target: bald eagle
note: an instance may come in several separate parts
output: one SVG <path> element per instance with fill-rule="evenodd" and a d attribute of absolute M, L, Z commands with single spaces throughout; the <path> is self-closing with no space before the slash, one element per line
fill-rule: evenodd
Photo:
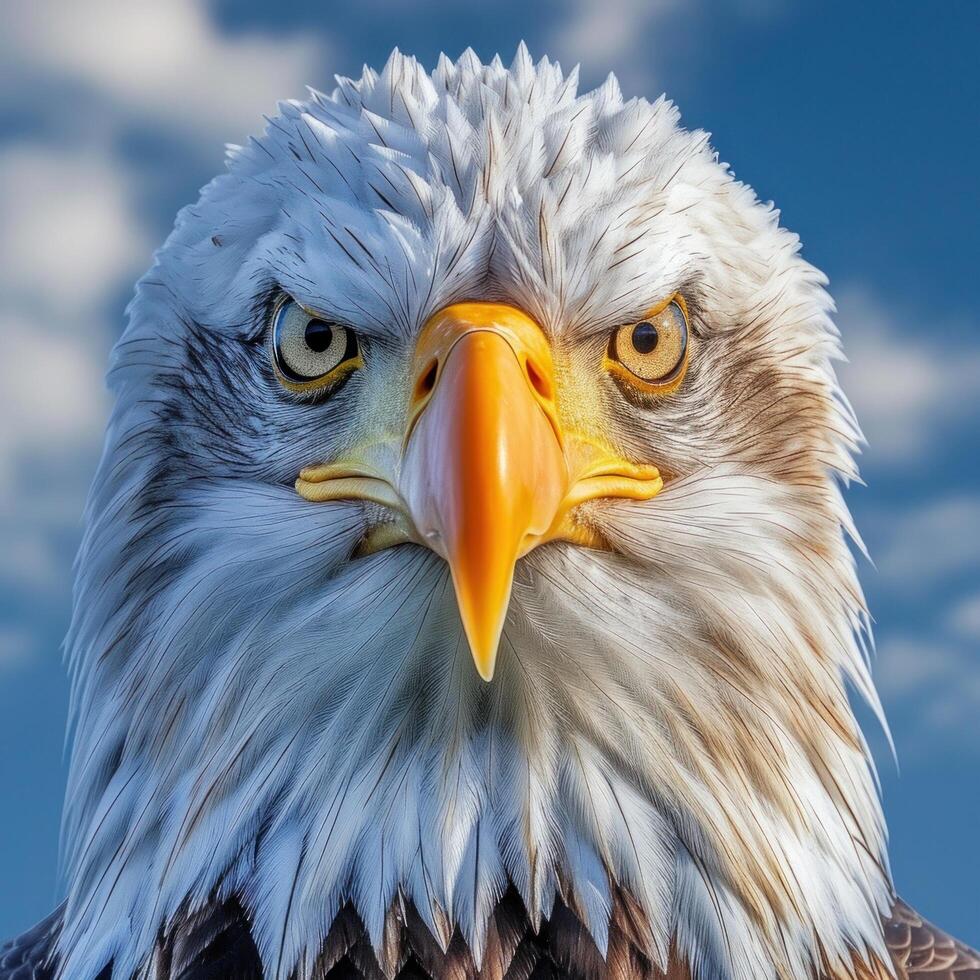
<path fill-rule="evenodd" d="M 719 162 L 704 133 L 684 130 L 670 101 L 624 100 L 614 77 L 584 95 L 555 62 L 533 63 L 523 45 L 510 67 L 468 53 L 429 72 L 396 51 L 382 70 L 281 107 L 262 137 L 229 151 L 228 168 L 186 209 L 137 290 L 109 375 L 116 402 L 87 513 L 70 634 L 73 748 L 64 819 L 65 901 L 49 919 L 0 951 L 0 977 L 321 980 L 328 978 L 733 978 L 980 977 L 980 957 L 922 920 L 893 894 L 873 764 L 846 694 L 849 685 L 879 710 L 866 659 L 868 619 L 847 537 L 856 538 L 840 493 L 861 435 L 832 370 L 840 349 L 823 276 L 800 257 L 798 239 Z"/>

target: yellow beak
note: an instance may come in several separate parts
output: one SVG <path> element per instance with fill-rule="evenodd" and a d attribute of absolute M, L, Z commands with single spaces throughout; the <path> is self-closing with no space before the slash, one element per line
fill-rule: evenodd
<path fill-rule="evenodd" d="M 416 389 L 411 431 L 406 448 L 401 483 L 416 528 L 427 544 L 448 561 L 452 575 L 461 617 L 478 672 L 488 681 L 492 678 L 499 641 L 509 602 L 516 561 L 548 533 L 568 485 L 568 474 L 560 440 L 553 401 L 553 372 L 549 347 L 537 326 L 519 311 L 503 306 L 476 303 L 453 306 L 436 315 L 420 336 L 416 357 L 421 383 Z"/>
<path fill-rule="evenodd" d="M 663 487 L 656 467 L 632 464 L 573 436 L 567 446 L 554 403 L 555 381 L 550 347 L 540 328 L 522 312 L 510 306 L 487 303 L 465 303 L 447 307 L 428 320 L 417 341 L 413 370 L 414 386 L 396 491 L 374 475 L 343 464 L 305 469 L 296 487 L 307 499 L 368 498 L 408 512 L 415 539 L 433 549 L 449 563 L 463 625 L 478 672 L 487 682 L 492 678 L 518 559 L 539 544 L 561 538 L 594 545 L 596 540 L 576 527 L 569 513 L 574 506 L 596 497 L 651 498 Z"/>

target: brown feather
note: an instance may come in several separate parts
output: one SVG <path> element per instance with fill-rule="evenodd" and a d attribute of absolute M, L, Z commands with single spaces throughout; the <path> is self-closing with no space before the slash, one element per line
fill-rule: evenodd
<path fill-rule="evenodd" d="M 479 969 L 460 932 L 454 932 L 445 952 L 412 906 L 395 903 L 380 962 L 356 913 L 349 904 L 340 910 L 322 947 L 310 980 L 692 980 L 688 966 L 671 950 L 666 974 L 660 971 L 650 958 L 645 924 L 640 921 L 637 906 L 624 894 L 615 894 L 605 958 L 577 913 L 559 898 L 549 918 L 536 930 L 517 892 L 511 887 L 499 901 L 491 919 L 482 965 Z M 265 980 L 247 914 L 235 899 L 192 912 L 181 913 L 160 938 L 154 957 L 155 980 Z M 980 954 L 931 924 L 899 899 L 882 928 L 893 966 L 856 954 L 846 970 L 823 968 L 823 980 L 980 980 Z M 22 937 L 0 947 L 0 980 L 52 980 L 57 967 L 47 959 L 61 921 L 57 914 Z M 98 980 L 115 980 L 108 967 Z"/>
<path fill-rule="evenodd" d="M 885 940 L 893 959 L 899 980 L 980 980 L 980 954 L 954 939 L 927 921 L 902 901 L 898 900 L 885 927 Z"/>

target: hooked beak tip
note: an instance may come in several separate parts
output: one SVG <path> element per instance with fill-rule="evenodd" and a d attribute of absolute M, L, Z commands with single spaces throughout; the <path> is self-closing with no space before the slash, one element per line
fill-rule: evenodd
<path fill-rule="evenodd" d="M 492 682 L 495 670 L 495 664 L 496 654 L 495 652 L 486 658 L 478 655 L 474 652 L 474 661 L 478 674 L 484 682 L 488 683 Z"/>
<path fill-rule="evenodd" d="M 386 467 L 341 461 L 303 468 L 296 482 L 297 492 L 309 501 L 356 499 L 376 502 L 399 516 L 370 537 L 360 554 L 410 540 L 431 549 L 449 564 L 462 628 L 478 675 L 488 684 L 493 679 L 518 560 L 547 541 L 568 541 L 590 547 L 609 547 L 599 533 L 573 515 L 577 507 L 596 498 L 651 499 L 664 484 L 655 466 L 627 462 L 609 447 L 571 432 L 567 441 L 555 405 L 555 369 L 549 344 L 540 327 L 518 309 L 493 303 L 464 303 L 445 308 L 430 319 L 417 340 L 413 370 L 417 376 L 408 422 L 402 438 L 400 468 L 390 476 Z"/>

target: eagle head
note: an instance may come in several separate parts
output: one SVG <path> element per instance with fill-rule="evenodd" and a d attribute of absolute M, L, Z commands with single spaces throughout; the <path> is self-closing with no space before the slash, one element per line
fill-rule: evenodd
<path fill-rule="evenodd" d="M 851 477 L 858 430 L 832 370 L 839 346 L 822 275 L 800 258 L 798 239 L 719 162 L 704 133 L 684 130 L 670 101 L 624 100 L 614 78 L 589 93 L 546 58 L 535 66 L 522 46 L 510 68 L 468 53 L 429 72 L 396 52 L 384 68 L 281 107 L 262 136 L 229 151 L 228 168 L 185 210 L 138 288 L 109 374 L 116 402 L 87 516 L 69 645 L 75 737 L 65 819 L 67 898 L 60 946 L 64 976 L 88 980 L 112 959 L 122 978 L 145 966 L 159 934 L 181 914 L 233 896 L 246 912 L 267 977 L 308 976 L 339 911 L 351 908 L 380 957 L 394 918 L 410 907 L 443 948 L 458 940 L 482 963 L 495 907 L 512 890 L 536 925 L 561 901 L 605 955 L 617 907 L 628 903 L 644 955 L 661 970 L 676 955 L 701 977 L 794 978 L 877 954 L 890 891 L 876 786 L 846 686 L 875 701 L 863 653 L 867 616 L 845 535 L 851 530 L 838 483 Z"/>

